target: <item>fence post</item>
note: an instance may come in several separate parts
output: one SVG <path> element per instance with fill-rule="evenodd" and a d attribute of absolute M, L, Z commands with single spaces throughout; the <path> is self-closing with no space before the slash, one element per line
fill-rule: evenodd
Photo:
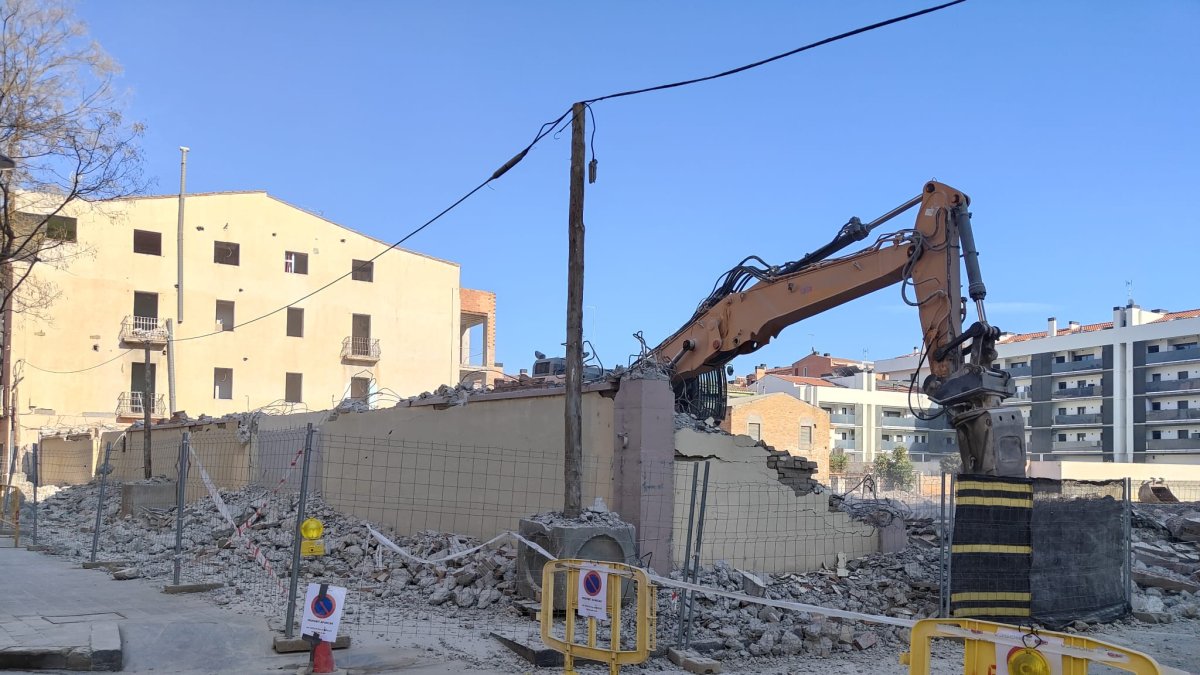
<path fill-rule="evenodd" d="M 182 435 L 178 464 L 177 485 L 177 499 L 176 530 L 173 572 L 173 585 L 180 585 L 182 552 L 183 517 L 185 508 L 187 479 L 189 462 L 190 440 L 190 432 L 184 431 Z"/>
<path fill-rule="evenodd" d="M 113 443 L 109 442 L 106 445 L 103 464 L 98 469 L 101 475 L 101 480 L 98 493 L 96 516 L 94 525 L 90 561 L 96 563 L 98 548 L 98 539 L 102 523 L 102 516 L 107 477 L 111 470 L 109 462 Z"/>
<path fill-rule="evenodd" d="M 693 472 L 688 515 L 686 540 L 684 554 L 682 579 L 686 582 L 688 578 L 690 566 L 693 531 L 696 503 L 696 499 L 699 477 L 699 463 L 693 463 Z M 686 608 L 687 589 L 680 594 L 679 602 L 677 643 L 681 649 L 684 645 L 684 623 Z"/>
<path fill-rule="evenodd" d="M 699 514 L 697 523 L 694 556 L 692 563 L 692 576 L 691 583 L 696 584 L 698 579 L 702 541 L 706 508 L 706 502 L 710 471 L 710 462 L 706 460 L 704 466 L 703 482 L 701 492 Z M 690 644 L 694 611 L 694 591 L 688 593 L 688 609 L 684 648 Z"/>
<path fill-rule="evenodd" d="M 39 442 L 32 445 L 32 464 L 31 469 L 32 497 L 33 507 L 32 516 L 31 539 L 33 545 L 36 546 L 38 541 L 38 494 L 40 467 L 39 450 Z"/>
<path fill-rule="evenodd" d="M 1131 570 L 1132 563 L 1131 540 L 1132 500 L 1132 477 L 1124 477 L 1124 518 L 1123 527 L 1124 547 L 1123 570 L 1124 593 L 1127 610 L 1131 610 L 1133 584 Z"/>
<path fill-rule="evenodd" d="M 289 593 L 284 632 L 287 639 L 293 638 L 294 626 L 299 578 L 300 550 L 302 540 L 301 527 L 305 517 L 306 502 L 313 434 L 313 425 L 308 423 L 306 433 L 299 499 L 295 521 L 291 564 Z"/>
<path fill-rule="evenodd" d="M 947 557 L 948 553 L 946 549 L 947 527 L 946 496 L 948 473 L 943 471 L 940 478 L 940 500 L 938 526 L 939 542 L 939 613 L 941 617 L 947 618 L 946 603 L 948 595 L 947 587 L 948 581 L 946 573 Z"/>

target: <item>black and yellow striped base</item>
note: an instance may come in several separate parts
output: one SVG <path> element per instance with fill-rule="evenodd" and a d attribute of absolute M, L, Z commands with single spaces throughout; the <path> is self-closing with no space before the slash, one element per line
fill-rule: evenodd
<path fill-rule="evenodd" d="M 957 482 L 955 494 L 955 516 L 951 562 L 951 616 L 1013 621 L 1014 618 L 1029 617 L 1031 600 L 1030 576 L 1032 552 L 1031 543 L 1031 517 L 1033 502 L 1032 480 L 981 476 L 964 476 Z"/>

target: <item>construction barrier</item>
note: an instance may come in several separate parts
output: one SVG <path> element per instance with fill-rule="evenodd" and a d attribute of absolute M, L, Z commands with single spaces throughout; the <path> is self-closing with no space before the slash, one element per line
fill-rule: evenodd
<path fill-rule="evenodd" d="M 1032 552 L 1030 534 L 1033 505 L 1031 481 L 1027 479 L 1001 478 L 986 476 L 961 476 L 956 485 L 954 538 L 952 547 L 950 612 L 953 617 L 1030 617 L 1031 588 L 1030 583 Z"/>
<path fill-rule="evenodd" d="M 1077 635 L 1042 631 L 999 623 L 962 619 L 927 619 L 918 621 L 911 631 L 910 651 L 902 654 L 899 662 L 908 666 L 910 675 L 928 675 L 931 671 L 931 641 L 935 638 L 957 639 L 964 642 L 964 674 L 971 675 L 1087 675 L 1089 662 L 1140 675 L 1187 675 L 1184 671 L 1160 665 L 1151 657 L 1142 653 Z"/>
<path fill-rule="evenodd" d="M 17 486 L 0 485 L 0 527 L 6 527 L 11 528 L 14 539 L 14 547 L 20 547 L 20 511 L 25 497 Z M 12 519 L 8 520 L 9 502 L 12 501 Z"/>
<path fill-rule="evenodd" d="M 564 654 L 564 675 L 575 675 L 574 659 L 584 659 L 609 664 L 610 675 L 617 675 L 620 666 L 643 663 L 655 648 L 657 599 L 657 590 L 644 570 L 626 564 L 583 560 L 560 559 L 547 562 L 543 569 L 540 626 L 542 640 L 548 647 Z M 621 639 L 623 588 L 629 582 L 636 587 L 635 621 L 636 637 L 634 649 L 625 650 Z M 563 637 L 556 636 L 554 603 L 556 582 L 558 574 L 565 574 L 565 606 Z M 576 616 L 587 619 L 587 645 L 576 643 Z M 600 622 L 607 624 L 609 638 L 605 641 L 598 640 L 597 629 Z"/>

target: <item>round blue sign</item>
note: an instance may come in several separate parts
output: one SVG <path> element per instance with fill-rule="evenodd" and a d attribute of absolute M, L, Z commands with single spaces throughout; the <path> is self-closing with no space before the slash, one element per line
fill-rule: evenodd
<path fill-rule="evenodd" d="M 602 586 L 602 581 L 599 573 L 595 571 L 590 571 L 584 576 L 583 583 L 583 588 L 586 594 L 590 596 L 595 596 L 600 593 Z"/>
<path fill-rule="evenodd" d="M 327 619 L 332 616 L 335 610 L 335 601 L 330 595 L 316 597 L 313 601 L 311 607 L 312 612 L 315 617 L 321 619 Z"/>

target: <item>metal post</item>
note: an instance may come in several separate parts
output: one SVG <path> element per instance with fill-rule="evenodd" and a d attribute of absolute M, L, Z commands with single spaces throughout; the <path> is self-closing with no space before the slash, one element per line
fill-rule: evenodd
<path fill-rule="evenodd" d="M 705 516 L 707 493 L 710 471 L 710 461 L 705 461 L 702 487 L 701 491 L 699 515 L 697 524 L 694 557 L 692 564 L 692 583 L 696 583 L 698 579 L 699 567 Z M 686 648 L 690 642 L 694 612 L 694 592 L 689 594 L 688 599 L 687 625 L 685 633 L 683 646 Z"/>
<path fill-rule="evenodd" d="M 953 549 L 955 514 L 955 503 L 957 475 L 952 473 L 950 477 L 950 486 L 947 495 L 947 502 L 948 524 L 946 542 L 946 593 L 946 614 L 950 616 L 950 607 L 953 590 Z"/>
<path fill-rule="evenodd" d="M 144 431 L 144 477 L 147 481 L 152 478 L 151 441 L 151 412 L 153 405 L 153 380 L 151 372 L 150 351 L 148 343 L 144 352 L 144 390 L 142 396 Z"/>
<path fill-rule="evenodd" d="M 1132 497 L 1132 477 L 1124 477 L 1124 518 L 1123 527 L 1124 547 L 1123 570 L 1124 593 L 1127 609 L 1131 608 L 1133 584 L 1131 573 L 1132 558 L 1131 543 Z"/>
<path fill-rule="evenodd" d="M 181 158 L 180 188 L 178 202 L 177 235 L 177 319 L 181 325 L 184 319 L 184 220 L 186 185 L 186 165 L 189 148 L 185 146 L 180 146 Z M 172 402 L 172 412 L 174 412 L 174 402 Z"/>
<path fill-rule="evenodd" d="M 946 618 L 945 604 L 947 596 L 946 586 L 947 582 L 946 575 L 946 562 L 947 552 L 945 547 L 947 523 L 946 504 L 947 472 L 943 471 L 941 475 L 940 486 L 940 498 L 938 528 L 939 540 L 939 613 L 941 617 Z"/>
<path fill-rule="evenodd" d="M 184 431 L 182 437 L 178 463 L 177 486 L 177 498 L 176 531 L 173 572 L 173 584 L 180 585 L 182 550 L 183 520 L 185 505 L 187 480 L 189 464 L 190 440 L 190 432 Z"/>
<path fill-rule="evenodd" d="M 103 464 L 98 469 L 101 475 L 101 480 L 99 488 L 91 551 L 90 562 L 96 562 L 98 549 L 98 539 L 102 523 L 102 517 L 104 502 L 104 497 L 106 488 L 107 476 L 110 471 L 110 458 L 113 444 L 109 441 L 106 445 Z"/>
<path fill-rule="evenodd" d="M 687 532 L 684 553 L 682 580 L 686 582 L 688 578 L 690 563 L 690 557 L 688 553 L 692 548 L 693 526 L 695 512 L 697 491 L 699 476 L 699 464 L 693 462 L 693 470 L 690 501 L 687 523 Z M 684 638 L 684 622 L 686 610 L 686 600 L 688 596 L 688 591 L 684 590 L 680 597 L 678 617 L 678 634 L 677 643 L 682 649 Z"/>
<path fill-rule="evenodd" d="M 284 633 L 286 638 L 293 638 L 296 605 L 298 591 L 300 559 L 300 549 L 302 541 L 301 527 L 305 517 L 309 472 L 313 443 L 313 426 L 310 422 L 307 427 L 303 458 L 300 492 L 294 528 L 293 544 L 289 593 Z"/>
<path fill-rule="evenodd" d="M 175 371 L 175 352 L 173 323 L 171 319 L 167 319 L 165 323 L 167 332 L 167 371 L 168 377 L 168 405 L 169 403 L 168 415 L 173 416 L 177 410 Z"/>
<path fill-rule="evenodd" d="M 582 339 L 583 292 L 584 286 L 584 172 L 585 156 L 584 133 L 585 120 L 583 103 L 574 103 L 573 112 L 569 197 L 569 228 L 566 351 L 565 436 L 565 459 L 564 464 L 565 484 L 564 517 L 577 519 L 582 511 Z"/>
<path fill-rule="evenodd" d="M 32 464 L 31 468 L 32 498 L 33 506 L 32 517 L 31 538 L 33 545 L 37 546 L 38 534 L 37 530 L 38 522 L 38 494 L 40 467 L 39 450 L 40 443 L 35 443 L 32 447 Z"/>

